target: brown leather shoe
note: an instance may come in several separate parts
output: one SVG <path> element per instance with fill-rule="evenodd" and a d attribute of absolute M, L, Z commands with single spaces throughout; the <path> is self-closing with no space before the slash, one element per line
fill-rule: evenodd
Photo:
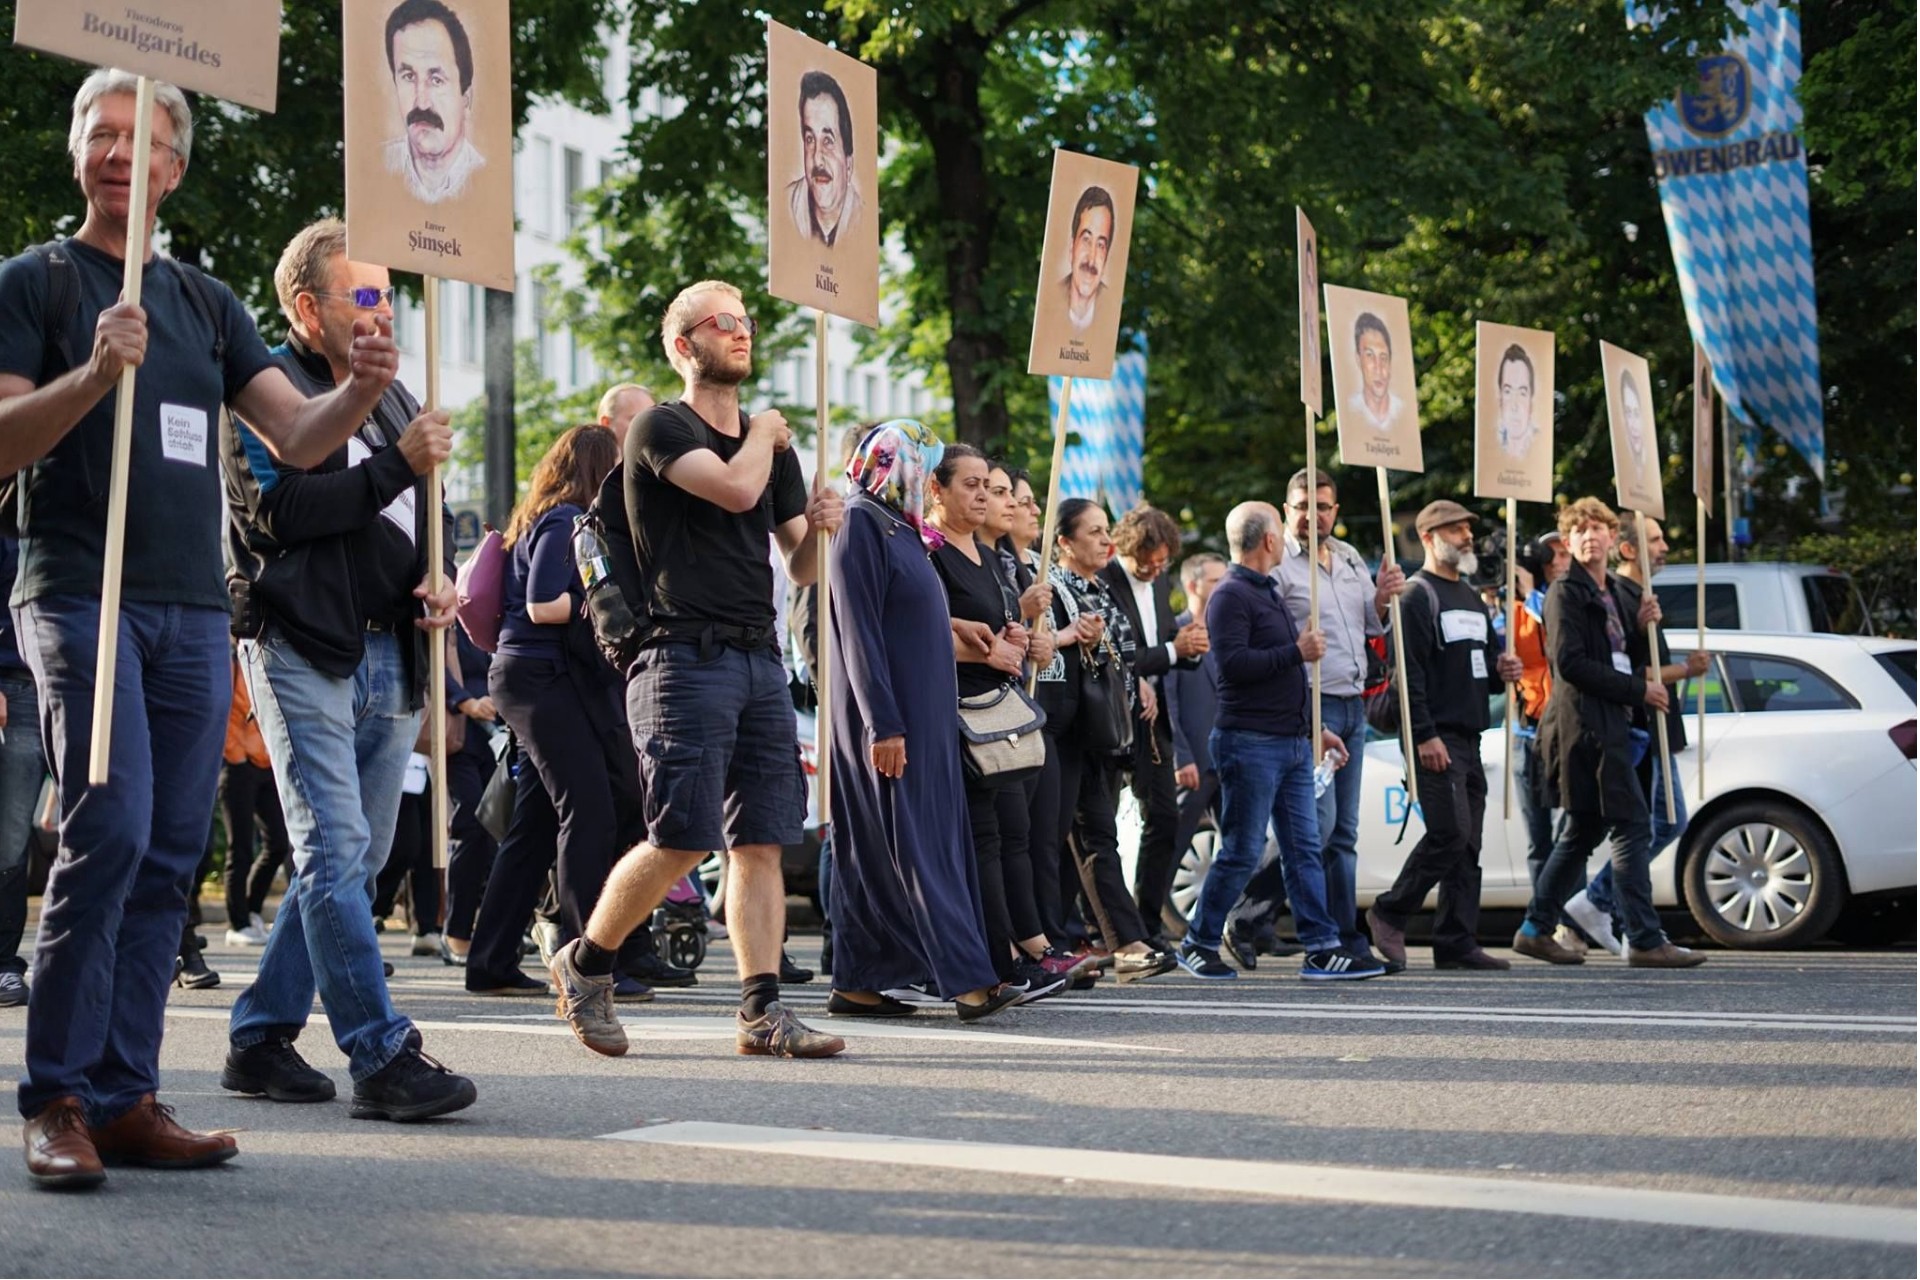
<path fill-rule="evenodd" d="M 1673 968 L 1689 968 L 1705 963 L 1708 959 L 1707 954 L 1681 947 L 1667 940 L 1657 948 L 1649 950 L 1639 950 L 1629 947 L 1627 951 L 1627 962 L 1630 967 Z"/>
<path fill-rule="evenodd" d="M 1550 936 L 1543 934 L 1533 935 L 1520 932 L 1515 935 L 1512 948 L 1516 953 L 1558 965 L 1578 965 L 1584 963 L 1584 954 L 1572 951 L 1560 945 Z"/>
<path fill-rule="evenodd" d="M 34 1181 L 42 1187 L 61 1189 L 86 1189 L 98 1186 L 105 1181 L 104 1167 L 89 1132 L 83 1104 L 78 1097 L 68 1096 L 53 1100 L 25 1122 L 23 1133 L 26 1166 Z"/>
<path fill-rule="evenodd" d="M 1366 912 L 1365 918 L 1374 946 L 1386 960 L 1403 968 L 1406 964 L 1405 931 L 1390 925 L 1380 918 L 1370 906 Z"/>
<path fill-rule="evenodd" d="M 237 1142 L 229 1135 L 197 1135 L 174 1121 L 171 1108 L 158 1102 L 154 1094 L 146 1094 L 132 1109 L 108 1124 L 92 1128 L 92 1140 L 103 1162 L 163 1169 L 183 1169 L 204 1167 L 224 1162 L 237 1154 Z"/>

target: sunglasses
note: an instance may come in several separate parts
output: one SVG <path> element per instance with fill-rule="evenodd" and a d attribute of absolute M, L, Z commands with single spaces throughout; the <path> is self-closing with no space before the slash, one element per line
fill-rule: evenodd
<path fill-rule="evenodd" d="M 344 291 L 311 291 L 315 296 L 339 299 L 351 301 L 357 309 L 372 310 L 384 303 L 391 305 L 396 294 L 396 289 L 390 286 L 385 288 L 367 287 L 358 287 Z"/>
<path fill-rule="evenodd" d="M 730 333 L 743 328 L 749 338 L 757 334 L 757 324 L 751 317 L 722 312 L 713 315 L 696 323 L 685 330 L 683 335 L 688 336 L 710 322 L 721 334 Z"/>

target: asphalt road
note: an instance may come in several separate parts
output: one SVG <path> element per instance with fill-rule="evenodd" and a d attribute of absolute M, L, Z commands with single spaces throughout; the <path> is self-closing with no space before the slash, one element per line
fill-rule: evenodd
<path fill-rule="evenodd" d="M 1726 954 L 1690 973 L 1635 972 L 1608 958 L 1568 971 L 1522 961 L 1511 975 L 1410 973 L 1335 988 L 1298 982 L 1298 960 L 1269 961 L 1239 982 L 1204 984 L 1180 974 L 1018 1009 L 963 1030 L 947 1011 L 923 1013 L 890 1035 L 849 1033 L 849 1053 L 825 1063 L 735 1057 L 727 1028 L 735 991 L 731 957 L 718 947 L 696 989 L 625 1009 L 635 1053 L 601 1060 L 574 1043 L 543 1002 L 466 997 L 453 970 L 404 956 L 390 934 L 396 1003 L 421 1023 L 430 1051 L 478 1081 L 479 1104 L 455 1118 L 413 1127 L 349 1120 L 345 1103 L 284 1107 L 220 1091 L 226 1011 L 258 954 L 212 949 L 220 990 L 174 993 L 163 1065 L 165 1096 L 190 1126 L 238 1130 L 242 1156 L 224 1168 L 191 1173 L 115 1170 L 101 1192 L 69 1196 L 33 1190 L 15 1156 L 0 1165 L 0 1273 L 11 1275 L 975 1275 L 1915 1275 L 1915 960 L 1912 952 Z M 0 1077 L 19 1076 L 23 1010 L 0 1010 Z M 344 1063 L 318 1019 L 301 1048 L 348 1091 Z M 792 988 L 790 1003 L 818 1013 L 825 987 Z"/>

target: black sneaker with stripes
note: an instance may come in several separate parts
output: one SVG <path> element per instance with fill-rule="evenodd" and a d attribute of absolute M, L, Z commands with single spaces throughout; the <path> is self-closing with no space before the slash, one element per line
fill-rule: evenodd
<path fill-rule="evenodd" d="M 1309 953 L 1303 963 L 1301 974 L 1303 980 L 1324 981 L 1360 980 L 1383 975 L 1387 969 L 1375 958 L 1358 956 L 1343 950 L 1335 949 Z"/>

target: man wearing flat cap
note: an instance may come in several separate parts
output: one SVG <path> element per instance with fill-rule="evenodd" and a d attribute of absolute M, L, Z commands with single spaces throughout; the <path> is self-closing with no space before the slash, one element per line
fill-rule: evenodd
<path fill-rule="evenodd" d="M 1394 884 L 1367 912 L 1374 943 L 1391 967 L 1405 968 L 1405 926 L 1437 884 L 1439 892 L 1433 939 L 1434 965 L 1439 969 L 1506 970 L 1510 963 L 1482 951 L 1476 939 L 1481 883 L 1480 857 L 1487 785 L 1480 757 L 1480 737 L 1489 725 L 1488 697 L 1497 684 L 1520 679 L 1522 663 L 1508 652 L 1495 655 L 1489 615 L 1476 590 L 1463 580 L 1477 572 L 1472 513 L 1454 501 L 1439 500 L 1423 508 L 1415 522 L 1426 553 L 1423 568 L 1409 580 L 1401 598 L 1411 733 L 1417 755 L 1416 789 L 1427 832 L 1411 852 Z"/>

